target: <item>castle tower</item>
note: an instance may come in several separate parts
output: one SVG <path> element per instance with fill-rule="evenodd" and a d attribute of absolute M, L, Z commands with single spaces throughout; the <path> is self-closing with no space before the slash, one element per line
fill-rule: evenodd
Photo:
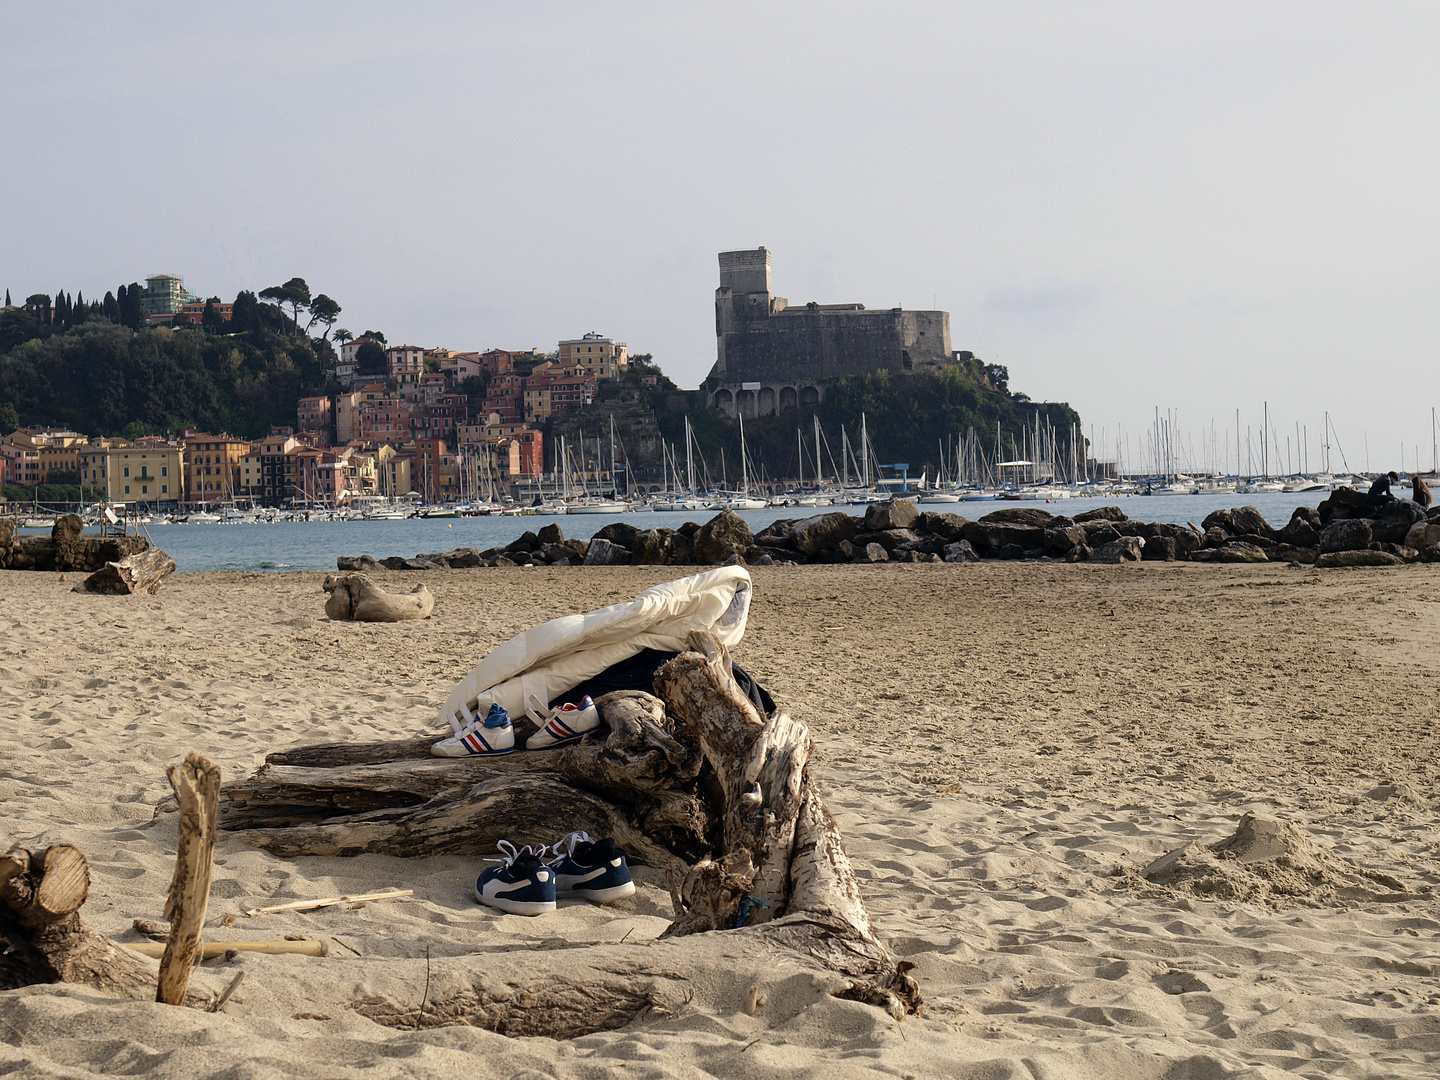
<path fill-rule="evenodd" d="M 771 270 L 771 255 L 764 246 L 754 249 L 719 253 L 720 286 L 716 291 L 717 362 L 714 373 L 723 376 L 726 370 L 725 344 L 727 335 L 741 330 L 758 316 L 762 319 L 768 316 L 770 308 Z"/>

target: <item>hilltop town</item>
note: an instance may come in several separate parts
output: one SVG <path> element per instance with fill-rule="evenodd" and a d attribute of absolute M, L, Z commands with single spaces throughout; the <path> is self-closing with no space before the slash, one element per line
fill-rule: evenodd
<path fill-rule="evenodd" d="M 720 283 L 715 294 L 717 361 L 698 390 L 679 391 L 647 354 L 632 355 L 624 341 L 590 330 L 549 349 L 458 349 L 389 343 L 382 331 L 339 328 L 340 304 L 299 278 L 227 301 L 199 298 L 176 275 L 155 275 L 88 304 L 82 296 L 35 294 L 0 311 L 0 479 L 12 499 L 39 498 L 41 485 L 69 485 L 81 501 L 131 504 L 162 512 L 232 505 L 334 508 L 367 500 L 406 498 L 431 504 L 473 500 L 539 501 L 572 486 L 618 496 L 653 490 L 676 477 L 691 445 L 703 471 L 745 470 L 734 427 L 743 416 L 750 424 L 749 458 L 772 461 L 770 479 L 842 472 L 846 423 L 854 436 L 863 412 L 921 471 L 958 471 L 980 437 L 1046 449 L 1053 470 L 1061 458 L 1077 461 L 1077 418 L 1068 406 L 1036 403 L 1007 389 L 1007 370 L 951 348 L 947 311 L 867 310 L 863 304 L 791 304 L 771 291 L 771 255 L 764 247 L 719 254 Z"/>

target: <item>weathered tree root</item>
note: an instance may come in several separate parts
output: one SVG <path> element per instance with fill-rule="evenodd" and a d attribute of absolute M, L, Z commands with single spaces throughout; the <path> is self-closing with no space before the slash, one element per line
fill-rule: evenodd
<path fill-rule="evenodd" d="M 324 606 L 329 619 L 340 621 L 395 622 L 429 618 L 433 610 L 434 597 L 422 583 L 408 593 L 398 594 L 387 593 L 362 573 L 348 573 L 337 575 L 327 575 L 322 585 L 328 596 Z"/>
<path fill-rule="evenodd" d="M 710 633 L 691 634 L 690 648 L 656 673 L 656 698 L 636 691 L 605 695 L 597 703 L 610 730 L 553 753 L 518 753 L 497 758 L 435 759 L 428 755 L 430 737 L 387 744 L 312 747 L 272 754 L 256 776 L 222 790 L 221 825 L 252 843 L 284 855 L 382 852 L 391 854 L 482 853 L 503 837 L 518 843 L 553 843 L 557 827 L 613 836 L 638 862 L 684 873 L 676 919 L 660 940 L 626 960 L 621 982 L 605 976 L 618 960 L 613 945 L 585 949 L 591 975 L 576 981 L 570 949 L 563 973 L 542 954 L 528 956 L 525 977 L 499 985 L 479 973 L 470 989 L 455 991 L 420 1015 L 415 1004 L 369 1000 L 355 1004 L 362 1014 L 393 1025 L 467 1022 L 507 1033 L 567 1037 L 622 1024 L 665 1005 L 655 988 L 682 979 L 695 954 L 682 938 L 703 932 L 735 935 L 736 947 L 779 947 L 802 966 L 843 976 L 833 993 L 880 1005 L 897 1018 L 920 1010 L 922 1001 L 908 964 L 897 964 L 874 934 L 838 829 L 808 768 L 813 743 L 806 727 L 781 710 L 762 717 L 734 682 L 728 655 Z M 575 1019 L 573 1004 L 578 993 L 594 1017 Z"/>

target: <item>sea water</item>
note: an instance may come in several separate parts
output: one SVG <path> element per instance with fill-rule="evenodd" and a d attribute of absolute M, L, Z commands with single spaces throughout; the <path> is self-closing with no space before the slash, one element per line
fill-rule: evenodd
<path fill-rule="evenodd" d="M 559 525 L 566 537 L 587 539 L 611 521 L 622 521 L 639 529 L 662 527 L 677 528 L 686 521 L 706 522 L 713 512 L 639 512 L 602 515 L 442 518 L 234 524 L 206 523 L 147 525 L 149 538 L 174 558 L 179 572 L 238 571 L 335 570 L 337 556 L 410 557 L 468 547 L 483 549 L 507 544 L 523 534 L 553 523 Z M 1059 499 L 1052 501 L 977 501 L 921 506 L 922 510 L 957 513 L 973 520 L 999 509 L 1035 507 L 1057 515 L 1074 515 L 1102 506 L 1119 506 L 1128 517 L 1141 521 L 1199 525 L 1213 510 L 1254 505 L 1276 529 L 1286 524 L 1296 506 L 1316 506 L 1328 493 L 1314 491 L 1302 493 L 1222 494 Z M 861 516 L 864 506 L 848 507 L 776 507 L 739 513 L 757 532 L 775 520 L 841 511 Z"/>

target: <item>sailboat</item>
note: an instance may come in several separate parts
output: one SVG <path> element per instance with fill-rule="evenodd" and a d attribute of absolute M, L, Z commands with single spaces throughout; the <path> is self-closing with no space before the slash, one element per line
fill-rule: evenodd
<path fill-rule="evenodd" d="M 630 503 L 616 498 L 604 498 L 602 494 L 590 495 L 587 490 L 585 495 L 568 503 L 566 513 L 571 514 L 614 514 L 626 512 L 630 509 Z M 611 465 L 610 476 L 613 489 L 616 469 L 615 462 L 614 420 L 611 416 L 610 447 Z M 599 438 L 597 434 L 596 461 L 595 471 L 598 485 L 600 473 L 600 453 Z"/>
<path fill-rule="evenodd" d="M 745 444 L 743 414 L 740 414 L 739 421 L 742 473 L 740 492 L 728 494 L 717 503 L 720 508 L 734 510 L 756 510 L 763 509 L 768 505 L 766 500 L 751 496 L 748 487 L 748 454 Z"/>

